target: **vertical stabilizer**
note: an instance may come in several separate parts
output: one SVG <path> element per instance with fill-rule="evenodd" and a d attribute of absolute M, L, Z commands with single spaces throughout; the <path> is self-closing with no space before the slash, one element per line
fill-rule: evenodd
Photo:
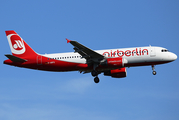
<path fill-rule="evenodd" d="M 27 58 L 36 56 L 37 54 L 22 38 L 13 30 L 9 30 L 11 31 L 6 31 L 5 30 L 6 34 L 9 44 L 10 48 L 13 55 L 14 56 L 22 58 Z"/>

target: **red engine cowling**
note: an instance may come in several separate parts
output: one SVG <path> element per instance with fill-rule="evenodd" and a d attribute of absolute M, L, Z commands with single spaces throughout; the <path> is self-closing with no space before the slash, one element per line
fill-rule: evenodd
<path fill-rule="evenodd" d="M 125 67 L 117 69 L 106 71 L 105 70 L 104 75 L 109 76 L 116 78 L 122 78 L 127 76 L 127 72 Z"/>
<path fill-rule="evenodd" d="M 123 59 L 122 57 L 118 57 L 114 58 L 108 58 L 103 62 L 100 64 L 103 65 L 111 67 L 119 67 L 119 68 L 124 66 Z"/>

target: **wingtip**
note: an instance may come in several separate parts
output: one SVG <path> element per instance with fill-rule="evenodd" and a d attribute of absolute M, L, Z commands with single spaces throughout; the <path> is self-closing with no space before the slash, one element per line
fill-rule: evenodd
<path fill-rule="evenodd" d="M 72 41 L 66 38 L 67 42 L 68 43 Z"/>

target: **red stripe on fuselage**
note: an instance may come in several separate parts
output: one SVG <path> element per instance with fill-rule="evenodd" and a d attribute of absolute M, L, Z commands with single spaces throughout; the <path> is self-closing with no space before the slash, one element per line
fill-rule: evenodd
<path fill-rule="evenodd" d="M 41 56 L 42 58 L 41 57 L 42 62 L 39 62 L 42 64 L 36 64 L 40 61 L 37 60 L 37 57 L 30 58 L 26 58 L 27 62 L 21 63 L 17 62 L 13 62 L 10 60 L 9 59 L 4 61 L 4 64 L 6 64 L 21 67 L 33 69 L 39 70 L 50 71 L 62 72 L 63 71 L 89 71 L 93 70 L 93 67 L 86 64 L 78 63 L 69 62 L 53 59 L 51 59 L 47 57 Z M 125 64 L 124 67 L 130 67 L 139 66 L 143 66 L 154 65 L 167 63 L 172 61 L 161 61 L 159 62 L 151 62 L 135 63 Z M 100 71 L 105 70 L 115 69 L 118 67 L 111 67 L 98 65 L 100 66 L 95 69 Z"/>

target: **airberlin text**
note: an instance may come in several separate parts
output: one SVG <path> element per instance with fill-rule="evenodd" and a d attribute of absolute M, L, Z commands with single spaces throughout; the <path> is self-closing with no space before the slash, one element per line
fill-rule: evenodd
<path fill-rule="evenodd" d="M 137 49 L 122 51 L 124 50 L 118 50 L 112 51 L 112 50 L 109 52 L 104 52 L 103 55 L 110 57 L 116 57 L 116 55 L 120 57 L 124 56 L 124 55 L 128 57 L 131 56 L 137 56 L 148 55 L 148 49 L 135 48 Z"/>

